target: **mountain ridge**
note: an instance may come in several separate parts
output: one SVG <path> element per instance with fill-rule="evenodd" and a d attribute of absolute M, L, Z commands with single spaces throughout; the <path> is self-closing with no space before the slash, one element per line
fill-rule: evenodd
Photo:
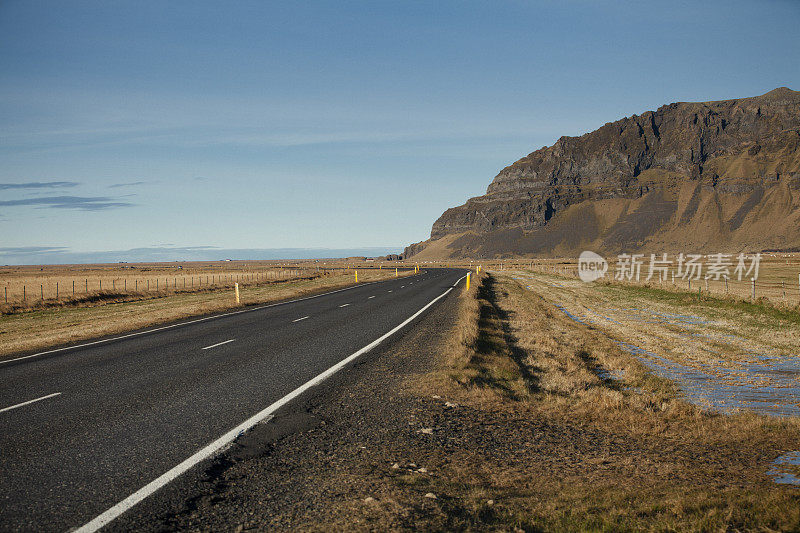
<path fill-rule="evenodd" d="M 720 101 L 670 103 L 653 110 L 607 123 L 597 129 L 577 137 L 560 137 L 552 146 L 542 147 L 502 169 L 487 187 L 487 192 L 445 212 L 433 223 L 430 240 L 406 247 L 406 257 L 489 257 L 575 254 L 584 248 L 615 252 L 656 248 L 658 252 L 689 248 L 693 251 L 746 251 L 800 247 L 800 92 L 781 86 L 760 96 Z"/>

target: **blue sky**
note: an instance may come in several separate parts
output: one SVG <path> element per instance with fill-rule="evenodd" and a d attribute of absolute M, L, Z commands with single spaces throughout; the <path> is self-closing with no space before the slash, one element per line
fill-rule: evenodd
<path fill-rule="evenodd" d="M 563 135 L 579 135 L 616 119 L 675 101 L 723 99 L 761 94 L 781 85 L 800 90 L 800 1 L 613 2 L 588 1 L 254 2 L 120 2 L 3 0 L 0 11 L 0 263 L 14 262 L 20 248 L 57 249 L 73 253 L 150 248 L 218 247 L 224 249 L 401 247 L 428 237 L 432 222 L 446 209 L 481 193 L 502 167 Z"/>

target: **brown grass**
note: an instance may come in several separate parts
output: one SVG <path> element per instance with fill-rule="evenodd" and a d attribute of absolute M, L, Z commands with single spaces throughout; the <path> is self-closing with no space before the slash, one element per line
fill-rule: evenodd
<path fill-rule="evenodd" d="M 796 419 L 776 419 L 749 413 L 727 415 L 707 413 L 681 400 L 673 383 L 653 376 L 634 358 L 597 331 L 574 322 L 532 292 L 524 289 L 510 278 L 484 277 L 475 292 L 462 300 L 456 341 L 446 348 L 445 367 L 412 387 L 416 393 L 441 395 L 502 422 L 504 432 L 513 434 L 512 423 L 524 428 L 534 422 L 547 428 L 575 428 L 590 441 L 598 435 L 619 443 L 616 447 L 600 447 L 557 440 L 539 456 L 509 464 L 463 450 L 431 487 L 432 491 L 458 502 L 459 522 L 469 528 L 480 523 L 491 529 L 558 530 L 632 530 L 639 531 L 694 530 L 797 530 L 800 526 L 800 489 L 776 485 L 765 475 L 771 461 L 784 452 L 800 449 L 800 422 Z M 602 369 L 624 371 L 624 383 L 604 379 Z M 547 431 L 521 439 L 547 439 Z"/>

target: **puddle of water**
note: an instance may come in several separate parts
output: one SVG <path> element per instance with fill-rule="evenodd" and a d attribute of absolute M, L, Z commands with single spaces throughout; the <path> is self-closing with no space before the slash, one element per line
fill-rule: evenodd
<path fill-rule="evenodd" d="M 786 466 L 800 466 L 800 451 L 793 451 L 779 457 L 774 461 L 767 475 L 773 477 L 773 482 L 780 484 L 800 485 L 800 477 L 787 471 Z"/>
<path fill-rule="evenodd" d="M 567 310 L 562 305 L 554 304 L 555 306 L 571 319 L 576 322 L 584 325 L 588 325 L 586 317 L 579 317 L 574 315 Z"/>
<path fill-rule="evenodd" d="M 800 416 L 800 358 L 788 356 L 777 361 L 772 357 L 767 364 L 756 362 L 739 363 L 736 367 L 729 368 L 710 364 L 700 363 L 695 367 L 682 364 L 663 357 L 628 343 L 618 342 L 621 347 L 635 356 L 659 376 L 675 381 L 688 400 L 704 408 L 725 412 L 732 412 L 743 409 L 748 409 L 774 416 Z"/>

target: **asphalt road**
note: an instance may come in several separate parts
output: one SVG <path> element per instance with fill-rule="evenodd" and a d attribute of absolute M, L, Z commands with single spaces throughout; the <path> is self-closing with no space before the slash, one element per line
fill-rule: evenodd
<path fill-rule="evenodd" d="M 281 398 L 397 327 L 457 282 L 466 271 L 432 269 L 415 276 L 362 285 L 312 298 L 255 309 L 147 333 L 0 364 L 0 530 L 62 531 L 82 526 Z"/>

